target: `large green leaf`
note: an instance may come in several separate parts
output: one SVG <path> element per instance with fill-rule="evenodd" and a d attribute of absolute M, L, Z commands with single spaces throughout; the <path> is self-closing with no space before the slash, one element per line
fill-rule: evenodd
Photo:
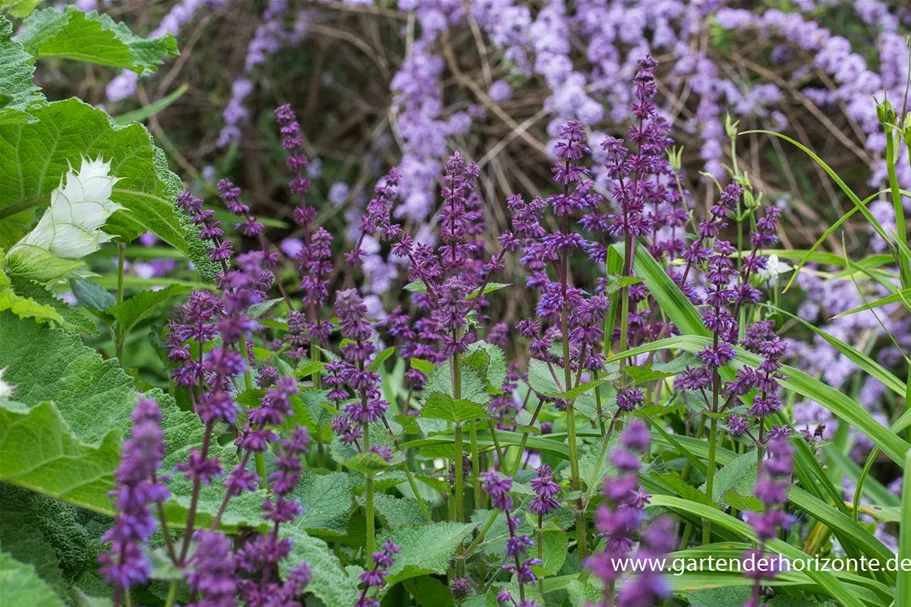
<path fill-rule="evenodd" d="M 143 126 L 136 124 L 126 127 L 115 127 L 105 112 L 74 98 L 49 104 L 30 112 L 38 121 L 28 124 L 0 124 L 0 247 L 8 248 L 28 232 L 38 210 L 43 211 L 49 204 L 49 196 L 71 164 L 78 167 L 82 157 L 94 158 L 100 155 L 111 162 L 111 174 L 119 178 L 112 195 L 112 200 L 125 207 L 110 218 L 105 230 L 129 240 L 147 231 L 151 231 L 180 250 L 189 251 L 185 227 L 179 219 L 173 200 L 173 185 L 167 183 L 151 137 Z"/>
<path fill-rule="evenodd" d="M 47 585 L 38 575 L 32 566 L 23 564 L 4 552 L 0 552 L 0 603 L 11 607 L 28 605 L 30 607 L 63 607 L 64 603 Z"/>
<path fill-rule="evenodd" d="M 113 486 L 115 470 L 119 461 L 120 430 L 110 430 L 97 446 L 87 445 L 74 437 L 56 406 L 50 403 L 43 403 L 33 407 L 16 409 L 12 406 L 0 404 L 0 425 L 4 429 L 0 435 L 0 481 L 11 483 L 94 511 L 111 514 L 112 510 L 107 494 Z"/>
<path fill-rule="evenodd" d="M 33 84 L 34 65 L 34 58 L 23 49 L 22 45 L 13 40 L 13 25 L 6 19 L 0 16 L 0 125 L 25 122 L 30 119 L 24 111 L 35 102 L 44 100 L 39 88 Z"/>
<path fill-rule="evenodd" d="M 388 537 L 402 548 L 401 553 L 397 555 L 395 564 L 389 570 L 387 581 L 391 585 L 409 578 L 430 574 L 445 574 L 458 546 L 468 535 L 475 525 L 449 522 L 442 522 L 419 526 L 401 527 L 391 532 Z"/>
<path fill-rule="evenodd" d="M 112 487 L 122 438 L 130 429 L 130 418 L 138 395 L 132 380 L 113 360 L 104 360 L 93 350 L 83 345 L 77 335 L 17 318 L 9 312 L 1 312 L 0 320 L 0 368 L 7 367 L 3 379 L 14 386 L 14 403 L 0 407 L 0 481 L 8 482 L 104 514 L 114 514 L 108 494 Z M 162 411 L 162 423 L 168 452 L 162 468 L 167 469 L 186 459 L 189 448 L 200 444 L 204 427 L 194 413 L 179 410 L 172 398 L 153 390 L 146 396 L 157 399 Z M 226 529 L 238 526 L 262 527 L 260 508 L 265 497 L 262 491 L 233 498 L 223 520 Z M 165 507 L 168 522 L 177 528 L 184 524 L 190 497 L 190 483 L 181 475 L 175 475 L 170 484 L 174 498 Z M 214 483 L 200 493 L 200 522 L 209 521 L 222 502 L 224 491 L 222 483 Z M 226 468 L 234 464 L 234 448 L 223 447 L 219 453 Z"/>
<path fill-rule="evenodd" d="M 118 304 L 109 308 L 105 311 L 115 318 L 125 333 L 129 333 L 136 324 L 153 312 L 156 307 L 177 296 L 189 292 L 191 288 L 179 285 L 172 285 L 164 289 L 156 291 L 143 291 Z"/>
<path fill-rule="evenodd" d="M 448 395 L 440 393 L 433 393 L 427 399 L 421 411 L 422 417 L 429 419 L 440 419 L 458 423 L 487 417 L 486 409 L 475 403 L 465 399 L 455 400 Z"/>
<path fill-rule="evenodd" d="M 294 522 L 294 526 L 314 534 L 324 534 L 342 536 L 346 534 L 348 518 L 352 508 L 352 484 L 349 476 L 345 473 L 337 472 L 326 474 L 317 474 L 313 472 L 305 472 L 294 491 L 294 497 L 299 500 L 304 511 L 303 515 Z"/>
<path fill-rule="evenodd" d="M 53 306 L 40 303 L 28 297 L 16 293 L 9 278 L 0 269 L 0 311 L 9 310 L 20 318 L 31 318 L 39 322 L 64 324 L 63 318 Z"/>
<path fill-rule="evenodd" d="M 86 13 L 70 5 L 62 11 L 47 9 L 35 13 L 26 19 L 15 38 L 30 53 L 37 58 L 55 57 L 71 59 L 113 67 L 131 70 L 141 75 L 154 72 L 164 59 L 178 55 L 176 40 L 170 34 L 154 39 L 144 39 L 133 34 L 125 24 L 114 22 L 108 15 L 100 15 L 96 12 Z"/>
<path fill-rule="evenodd" d="M 350 577 L 343 568 L 334 553 L 324 541 L 308 536 L 297 528 L 287 525 L 281 525 L 281 534 L 293 542 L 290 556 L 281 563 L 284 570 L 301 562 L 306 562 L 311 568 L 312 580 L 307 587 L 307 592 L 313 594 L 326 607 L 352 607 L 360 595 L 356 578 Z"/>

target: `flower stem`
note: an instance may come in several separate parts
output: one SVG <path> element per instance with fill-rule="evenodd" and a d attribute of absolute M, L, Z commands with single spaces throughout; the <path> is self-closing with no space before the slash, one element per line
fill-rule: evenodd
<path fill-rule="evenodd" d="M 579 491 L 581 487 L 579 469 L 574 409 L 574 404 L 571 399 L 567 405 L 566 414 L 567 434 L 571 475 L 571 486 L 574 491 Z M 567 390 L 571 389 L 572 380 L 569 362 L 570 353 L 567 312 L 564 308 L 561 318 L 563 341 L 564 385 Z M 577 540 L 580 558 L 585 558 L 587 554 L 587 537 L 585 511 L 581 497 L 576 500 L 577 518 Z"/>
<path fill-rule="evenodd" d="M 707 466 L 706 494 L 711 501 L 713 493 L 714 476 L 715 470 L 716 452 L 717 426 L 718 420 L 713 416 L 710 422 L 709 447 Z M 707 520 L 704 524 L 702 541 L 703 545 L 710 543 L 711 533 L 711 522 Z"/>
<path fill-rule="evenodd" d="M 371 561 L 374 550 L 375 540 L 375 515 L 373 485 L 373 475 L 368 473 L 365 479 L 365 494 L 366 544 L 367 562 Z M 363 452 L 368 453 L 370 448 L 369 425 L 364 422 L 362 431 L 363 433 Z"/>
<path fill-rule="evenodd" d="M 125 259 L 125 243 L 121 242 L 118 245 L 117 293 L 117 304 L 124 302 L 124 281 Z M 124 344 L 126 336 L 124 331 L 122 325 L 118 322 L 114 332 L 115 348 L 115 354 L 122 368 L 123 367 L 124 349 Z"/>
<path fill-rule="evenodd" d="M 473 508 L 479 508 L 483 499 L 483 494 L 481 489 L 480 472 L 480 455 L 478 446 L 477 431 L 477 421 L 471 420 L 469 426 L 470 433 L 473 487 L 473 495 L 474 503 Z"/>
<path fill-rule="evenodd" d="M 454 518 L 456 522 L 462 522 L 464 518 L 464 508 L 463 485 L 464 484 L 463 473 L 464 473 L 461 456 L 463 448 L 463 428 L 461 423 L 455 424 L 454 461 L 455 483 L 454 489 L 455 507 L 455 513 Z"/>
<path fill-rule="evenodd" d="M 170 581 L 169 591 L 166 600 L 165 607 L 173 607 L 176 601 L 178 595 L 179 587 L 179 580 L 175 580 Z"/>

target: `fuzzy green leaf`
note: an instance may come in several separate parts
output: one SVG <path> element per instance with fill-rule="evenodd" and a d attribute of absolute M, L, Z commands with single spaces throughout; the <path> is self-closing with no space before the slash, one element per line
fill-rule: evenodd
<path fill-rule="evenodd" d="M 292 494 L 300 501 L 304 514 L 294 523 L 295 527 L 302 529 L 311 534 L 345 535 L 347 531 L 346 527 L 352 506 L 352 484 L 348 475 L 340 472 L 321 474 L 306 472 Z"/>
<path fill-rule="evenodd" d="M 454 400 L 449 395 L 438 393 L 432 393 L 422 408 L 421 416 L 427 419 L 440 419 L 452 422 L 459 423 L 476 419 L 482 419 L 488 417 L 485 409 L 477 404 L 464 399 Z"/>
<path fill-rule="evenodd" d="M 21 563 L 5 552 L 0 552 L 0 602 L 11 607 L 20 605 L 34 607 L 63 607 L 64 603 L 47 585 L 37 574 L 32 566 Z"/>
<path fill-rule="evenodd" d="M 348 576 L 335 554 L 324 541 L 309 536 L 297 528 L 282 524 L 280 533 L 292 541 L 292 548 L 289 557 L 282 562 L 283 572 L 301 562 L 305 562 L 310 566 L 313 577 L 306 591 L 313 594 L 326 607 L 352 607 L 360 595 L 356 579 Z"/>
<path fill-rule="evenodd" d="M 31 120 L 25 110 L 34 103 L 43 101 L 44 97 L 33 81 L 34 73 L 34 58 L 23 49 L 22 45 L 13 40 L 13 25 L 6 19 L 0 16 L 0 93 L 0 125 L 24 123 Z"/>
<path fill-rule="evenodd" d="M 404 498 L 399 498 L 383 493 L 374 494 L 374 505 L 377 513 L 386 528 L 394 528 L 409 525 L 420 524 L 426 520 L 416 499 Z"/>
<path fill-rule="evenodd" d="M 100 156 L 111 162 L 111 174 L 119 178 L 110 199 L 124 207 L 109 219 L 105 231 L 130 240 L 147 231 L 152 231 L 168 243 L 189 254 L 186 230 L 179 218 L 165 177 L 150 135 L 141 125 L 136 124 L 126 127 L 115 127 L 106 113 L 77 99 L 49 103 L 31 112 L 37 121 L 30 124 L 0 125 L 0 218 L 0 247 L 7 248 L 16 242 L 30 230 L 37 211 L 42 211 L 49 205 L 49 193 L 58 186 L 61 178 L 71 165 L 78 166 L 82 157 L 95 158 Z"/>
<path fill-rule="evenodd" d="M 449 522 L 442 522 L 419 526 L 400 527 L 386 536 L 402 548 L 401 553 L 397 555 L 395 564 L 389 570 L 387 581 L 391 585 L 409 578 L 430 574 L 445 574 L 458 546 L 468 536 L 475 525 Z"/>
<path fill-rule="evenodd" d="M 115 22 L 108 15 L 100 15 L 96 12 L 86 13 L 70 5 L 62 11 L 48 9 L 32 14 L 23 24 L 15 39 L 30 53 L 37 58 L 51 57 L 72 59 L 107 66 L 131 70 L 143 76 L 155 71 L 165 58 L 178 56 L 176 41 L 171 34 L 155 39 L 144 39 L 133 34 L 125 24 Z"/>

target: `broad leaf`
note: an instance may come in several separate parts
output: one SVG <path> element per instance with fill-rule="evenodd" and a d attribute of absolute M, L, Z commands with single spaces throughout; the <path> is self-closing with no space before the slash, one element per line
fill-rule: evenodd
<path fill-rule="evenodd" d="M 63 607 L 64 603 L 47 585 L 37 574 L 32 566 L 21 563 L 5 552 L 0 552 L 0 588 L 2 588 L 2 601 L 4 605 L 14 606 L 19 605 L 27 605 L 31 607 Z"/>
<path fill-rule="evenodd" d="M 104 231 L 130 240 L 147 231 L 152 231 L 164 240 L 189 254 L 190 250 L 185 234 L 186 230 L 178 216 L 173 200 L 172 184 L 166 183 L 151 137 L 143 126 L 136 124 L 126 127 L 114 127 L 107 114 L 76 99 L 52 103 L 31 112 L 37 121 L 30 124 L 0 125 L 0 218 L 0 247 L 8 248 L 28 232 L 36 214 L 49 205 L 49 196 L 71 164 L 78 166 L 84 156 L 93 159 L 99 156 L 112 162 L 111 174 L 120 179 L 114 188 L 111 199 L 125 208 L 110 218 Z"/>
<path fill-rule="evenodd" d="M 288 558 L 282 561 L 283 572 L 301 562 L 305 562 L 310 566 L 313 577 L 306 591 L 318 598 L 325 607 L 350 607 L 356 603 L 360 595 L 356 579 L 348 576 L 335 554 L 324 541 L 309 536 L 293 526 L 281 525 L 281 534 L 292 541 L 291 553 Z"/>
<path fill-rule="evenodd" d="M 0 271 L 0 312 L 8 310 L 20 318 L 30 318 L 39 322 L 64 324 L 64 319 L 54 306 L 44 304 L 15 292 L 11 282 L 4 272 Z"/>
<path fill-rule="evenodd" d="M 118 304 L 107 309 L 106 312 L 116 319 L 122 329 L 127 333 L 139 322 L 153 312 L 156 307 L 179 295 L 185 294 L 191 290 L 188 286 L 173 285 L 158 291 L 147 291 L 141 292 Z"/>
<path fill-rule="evenodd" d="M 342 536 L 347 533 L 346 527 L 352 506 L 352 484 L 348 474 L 337 472 L 322 475 L 311 472 L 305 472 L 300 482 L 295 488 L 293 494 L 300 502 L 304 513 L 293 525 L 311 534 L 325 534 Z"/>
<path fill-rule="evenodd" d="M 33 82 L 34 69 L 34 58 L 23 49 L 22 45 L 13 40 L 13 25 L 6 19 L 0 16 L 0 93 L 0 125 L 21 123 L 31 120 L 24 111 L 35 102 L 41 102 L 44 98 L 39 89 Z"/>
<path fill-rule="evenodd" d="M 456 423 L 486 418 L 487 414 L 486 410 L 478 404 L 463 399 L 453 400 L 449 395 L 438 393 L 432 393 L 422 408 L 421 416 L 428 419 L 440 419 Z"/>
<path fill-rule="evenodd" d="M 25 20 L 15 39 L 24 46 L 27 51 L 37 58 L 57 57 L 70 59 L 130 70 L 142 75 L 154 72 L 164 59 L 178 55 L 176 41 L 171 34 L 155 39 L 144 39 L 133 34 L 125 24 L 114 22 L 108 15 L 100 15 L 96 12 L 86 13 L 70 5 L 62 11 L 47 9 L 35 13 Z"/>
<path fill-rule="evenodd" d="M 391 585 L 409 578 L 430 574 L 443 574 L 448 570 L 450 562 L 457 548 L 469 535 L 475 525 L 449 522 L 442 522 L 419 526 L 400 527 L 386 536 L 402 548 L 401 553 L 397 555 L 395 564 L 389 570 L 387 582 Z"/>

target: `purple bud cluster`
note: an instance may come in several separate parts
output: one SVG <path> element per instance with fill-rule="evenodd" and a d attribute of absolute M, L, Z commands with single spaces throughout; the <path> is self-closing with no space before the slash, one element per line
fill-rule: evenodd
<path fill-rule="evenodd" d="M 654 567 L 652 559 L 661 557 L 674 549 L 676 545 L 673 520 L 659 518 L 643 529 L 645 514 L 644 509 L 651 496 L 640 485 L 638 475 L 641 464 L 638 454 L 647 453 L 650 447 L 649 429 L 641 420 L 632 420 L 620 438 L 619 445 L 611 451 L 610 460 L 617 472 L 604 478 L 603 494 L 605 499 L 596 512 L 596 528 L 605 542 L 603 551 L 590 557 L 584 564 L 606 585 L 601 605 L 623 607 L 658 604 L 670 595 L 670 589 L 660 571 Z M 640 573 L 628 580 L 617 591 L 616 584 L 625 571 L 619 567 L 625 556 L 641 562 Z"/>
<path fill-rule="evenodd" d="M 525 586 L 529 584 L 535 584 L 537 579 L 531 567 L 542 562 L 536 558 L 526 558 L 527 551 L 534 543 L 529 536 L 519 533 L 520 518 L 512 514 L 513 503 L 509 492 L 512 488 L 512 479 L 508 477 L 503 477 L 494 471 L 489 471 L 483 477 L 483 489 L 490 498 L 492 506 L 505 514 L 509 536 L 506 542 L 506 556 L 513 561 L 503 566 L 503 570 L 515 575 L 518 584 L 523 607 L 534 607 L 538 605 L 535 601 L 525 599 Z M 502 605 L 509 601 L 497 598 Z M 544 490 L 550 492 L 550 487 Z"/>
<path fill-rule="evenodd" d="M 743 555 L 744 559 L 766 560 L 765 565 L 745 568 L 746 575 L 754 579 L 752 595 L 745 607 L 760 607 L 761 581 L 774 579 L 778 573 L 776 569 L 777 559 L 766 557 L 765 546 L 770 540 L 775 539 L 778 528 L 787 528 L 790 523 L 790 516 L 783 510 L 791 483 L 793 468 L 792 460 L 794 450 L 786 436 L 772 438 L 768 443 L 768 457 L 762 461 L 754 494 L 763 503 L 764 511 L 757 513 L 749 513 L 747 520 L 759 539 L 759 547 Z"/>
<path fill-rule="evenodd" d="M 140 396 L 131 419 L 133 423 L 132 436 L 122 445 L 121 460 L 116 473 L 114 490 L 109 493 L 117 512 L 113 526 L 104 535 L 102 540 L 111 542 L 111 548 L 100 556 L 101 574 L 109 583 L 113 584 L 118 597 L 132 586 L 144 584 L 149 578 L 151 566 L 143 546 L 155 529 L 155 519 L 152 508 L 165 502 L 171 494 L 156 472 L 165 454 L 164 435 L 160 427 L 161 413 L 156 402 Z"/>
<path fill-rule="evenodd" d="M 375 599 L 368 598 L 368 593 L 371 588 L 376 588 L 376 593 L 380 592 L 385 584 L 389 570 L 395 563 L 395 555 L 401 552 L 401 548 L 391 540 L 387 540 L 382 544 L 382 550 L 372 553 L 373 568 L 360 574 L 360 579 L 364 586 L 355 607 L 379 607 L 380 603 Z"/>

